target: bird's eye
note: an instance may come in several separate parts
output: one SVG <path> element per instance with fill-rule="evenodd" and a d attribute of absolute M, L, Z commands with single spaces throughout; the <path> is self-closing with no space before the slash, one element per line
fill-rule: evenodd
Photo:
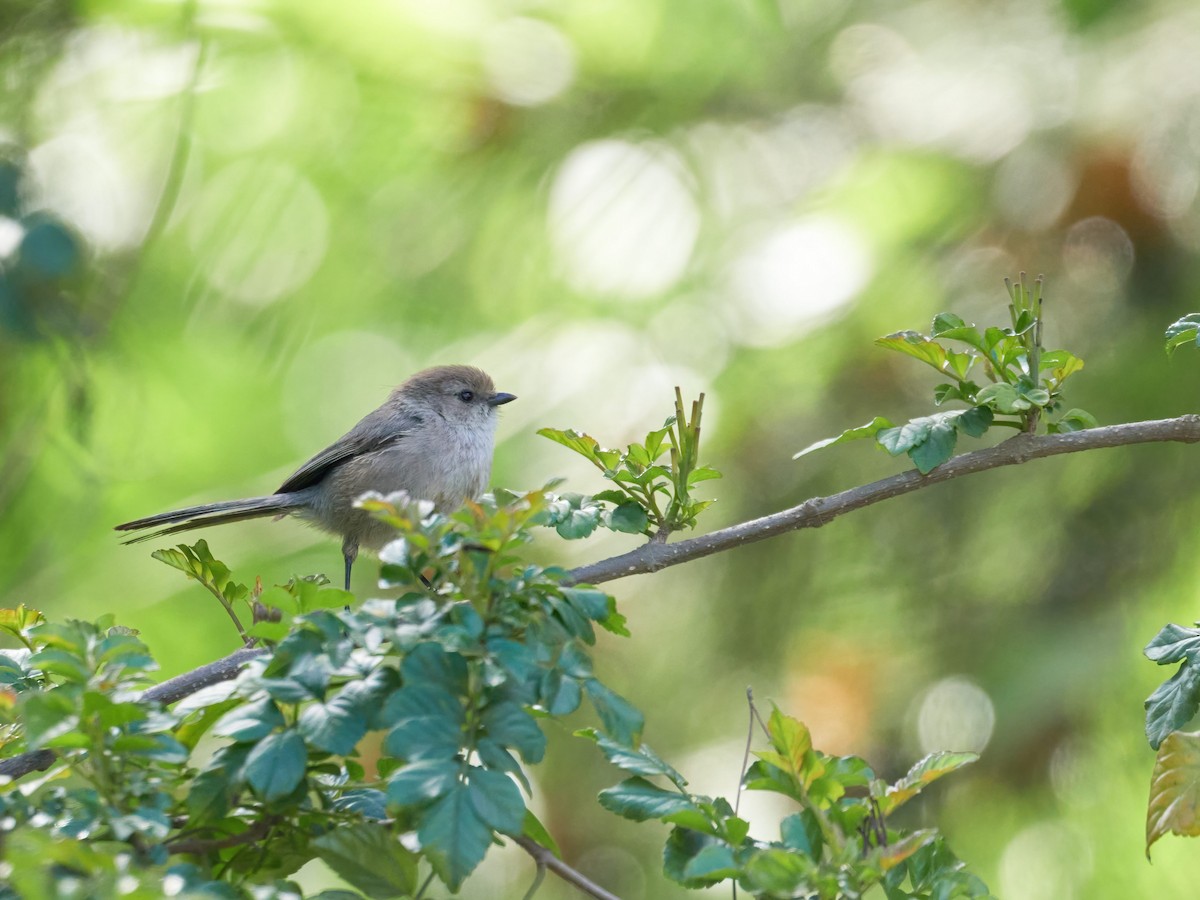
<path fill-rule="evenodd" d="M 458 393 L 459 399 L 465 403 L 471 402 L 474 398 L 474 393 L 470 390 L 463 390 Z"/>

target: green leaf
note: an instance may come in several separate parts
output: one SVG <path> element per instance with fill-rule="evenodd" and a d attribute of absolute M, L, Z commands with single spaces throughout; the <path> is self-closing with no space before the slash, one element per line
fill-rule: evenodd
<path fill-rule="evenodd" d="M 865 438 L 873 438 L 884 429 L 893 428 L 892 424 L 888 419 L 881 417 L 875 417 L 872 421 L 861 426 L 849 429 L 834 437 L 815 442 L 793 455 L 793 460 L 828 446 Z"/>
<path fill-rule="evenodd" d="M 769 848 L 756 851 L 747 857 L 743 868 L 745 880 L 756 893 L 764 893 L 769 896 L 791 897 L 805 881 L 814 867 L 814 863 L 803 856 L 791 853 L 780 848 Z"/>
<path fill-rule="evenodd" d="M 468 786 L 472 804 L 477 814 L 488 826 L 501 833 L 516 835 L 521 833 L 524 821 L 525 807 L 519 788 L 506 774 L 472 765 L 468 777 Z"/>
<path fill-rule="evenodd" d="M 1175 732 L 1166 737 L 1158 751 L 1152 775 L 1146 825 L 1146 853 L 1149 858 L 1151 845 L 1168 832 L 1188 836 L 1200 836 L 1200 733 Z"/>
<path fill-rule="evenodd" d="M 462 730 L 465 720 L 462 706 L 458 698 L 441 686 L 427 684 L 408 685 L 392 694 L 385 703 L 381 716 L 381 727 L 395 723 L 385 739 L 384 748 L 389 755 L 408 760 L 427 759 L 448 759 L 456 756 L 462 744 Z"/>
<path fill-rule="evenodd" d="M 612 739 L 594 729 L 588 728 L 575 732 L 576 736 L 587 738 L 597 744 L 609 762 L 628 772 L 645 776 L 663 776 L 669 778 L 681 791 L 688 783 L 679 772 L 663 760 L 644 743 L 635 750 Z"/>
<path fill-rule="evenodd" d="M 1146 734 L 1151 747 L 1157 750 L 1169 734 L 1180 729 L 1194 718 L 1200 706 L 1200 665 L 1190 659 L 1169 679 L 1158 687 L 1145 702 L 1146 716 Z"/>
<path fill-rule="evenodd" d="M 572 450 L 590 460 L 598 462 L 596 452 L 599 448 L 598 441 L 585 434 L 581 434 L 570 429 L 564 430 L 549 428 L 543 428 L 538 430 L 537 434 L 547 438 Z"/>
<path fill-rule="evenodd" d="M 965 411 L 954 420 L 955 427 L 961 432 L 973 438 L 979 438 L 987 431 L 994 419 L 993 411 L 985 406 L 976 406 Z"/>
<path fill-rule="evenodd" d="M 589 678 L 584 683 L 584 688 L 608 735 L 616 741 L 630 747 L 638 746 L 644 724 L 644 718 L 641 712 L 626 700 L 608 688 L 595 678 Z"/>
<path fill-rule="evenodd" d="M 539 705 L 551 715 L 558 716 L 567 715 L 579 707 L 582 697 L 581 689 L 577 680 L 556 669 L 545 671 L 539 685 Z"/>
<path fill-rule="evenodd" d="M 61 737 L 68 735 L 78 727 L 80 720 L 78 707 L 67 691 L 61 688 L 49 691 L 29 691 L 21 694 L 18 703 L 19 714 L 30 749 L 36 750 Z"/>
<path fill-rule="evenodd" d="M 962 752 L 940 751 L 928 755 L 913 765 L 903 778 L 887 788 L 881 807 L 883 814 L 887 815 L 916 795 L 928 784 L 962 767 L 978 760 L 978 754 L 971 752 Z"/>
<path fill-rule="evenodd" d="M 255 702 L 246 703 L 232 709 L 221 717 L 213 727 L 213 733 L 219 736 L 228 737 L 236 741 L 247 742 L 259 740 L 285 724 L 284 717 L 273 699 L 267 697 Z"/>
<path fill-rule="evenodd" d="M 417 857 L 402 846 L 398 838 L 382 825 L 349 823 L 339 826 L 312 840 L 318 856 L 340 877 L 370 898 L 389 898 L 412 895 L 417 884 Z"/>
<path fill-rule="evenodd" d="M 433 641 L 427 641 L 419 644 L 406 654 L 401 665 L 401 674 L 406 685 L 429 684 L 439 686 L 456 695 L 466 693 L 469 677 L 467 660 L 459 653 L 449 652 L 440 644 Z"/>
<path fill-rule="evenodd" d="M 534 719 L 516 704 L 509 701 L 502 701 L 486 707 L 481 717 L 481 722 L 486 730 L 489 738 L 504 746 L 515 748 L 527 763 L 536 763 L 541 761 L 545 752 L 546 738 Z"/>
<path fill-rule="evenodd" d="M 1179 346 L 1190 343 L 1200 348 L 1200 313 L 1192 313 L 1181 318 L 1167 327 L 1165 334 L 1165 348 L 1169 357 Z"/>
<path fill-rule="evenodd" d="M 714 843 L 705 847 L 688 862 L 684 869 L 684 877 L 689 880 L 695 879 L 714 884 L 725 879 L 739 877 L 742 868 L 735 863 L 732 847 L 725 844 Z"/>
<path fill-rule="evenodd" d="M 1181 625 L 1167 625 L 1151 639 L 1142 652 L 1146 654 L 1146 658 L 1163 666 L 1187 660 L 1193 663 L 1200 654 L 1200 628 L 1185 628 Z"/>
<path fill-rule="evenodd" d="M 952 420 L 943 420 L 933 421 L 930 426 L 926 439 L 908 451 L 909 456 L 922 474 L 926 474 L 952 457 L 957 439 L 957 430 Z"/>
<path fill-rule="evenodd" d="M 929 417 L 922 417 L 910 421 L 900 426 L 892 426 L 880 430 L 876 436 L 877 443 L 893 456 L 897 456 L 908 451 L 924 442 L 928 438 L 933 420 Z"/>
<path fill-rule="evenodd" d="M 400 806 L 419 805 L 443 796 L 457 783 L 463 765 L 459 761 L 447 759 L 436 759 L 413 762 L 393 772 L 388 779 L 387 796 L 388 802 Z"/>
<path fill-rule="evenodd" d="M 522 834 L 549 850 L 557 857 L 561 858 L 561 852 L 557 844 L 546 828 L 532 812 L 527 809 L 524 816 Z"/>
<path fill-rule="evenodd" d="M 1085 410 L 1073 408 L 1062 415 L 1058 421 L 1048 424 L 1048 433 L 1071 433 L 1097 427 L 1098 423 L 1095 417 Z"/>
<path fill-rule="evenodd" d="M 270 802 L 290 795 L 304 778 L 307 759 L 304 741 L 296 731 L 290 729 L 283 732 L 269 735 L 254 746 L 247 757 L 244 775 L 247 782 L 265 801 Z"/>
<path fill-rule="evenodd" d="M 340 756 L 348 755 L 367 732 L 367 717 L 364 711 L 360 710 L 352 693 L 348 697 L 344 691 L 334 696 L 328 703 L 315 702 L 305 707 L 297 722 L 298 730 L 310 746 Z"/>
<path fill-rule="evenodd" d="M 642 821 L 662 818 L 676 813 L 688 811 L 701 812 L 687 795 L 662 789 L 642 777 L 632 777 L 613 787 L 600 791 L 599 802 L 606 809 L 634 821 Z"/>
<path fill-rule="evenodd" d="M 482 861 L 492 840 L 492 832 L 476 811 L 467 785 L 459 783 L 431 806 L 421 817 L 417 832 L 422 850 L 437 875 L 453 891 L 457 891 L 463 881 Z"/>
<path fill-rule="evenodd" d="M 988 406 L 1003 414 L 1017 414 L 1029 409 L 1031 405 L 1029 401 L 1021 396 L 1015 386 L 1007 383 L 995 383 L 987 386 L 980 390 L 976 397 L 977 403 L 982 406 Z"/>
<path fill-rule="evenodd" d="M 917 332 L 911 331 L 901 331 L 875 340 L 874 345 L 903 353 L 926 363 L 939 371 L 946 371 L 946 350 L 940 344 Z"/>
<path fill-rule="evenodd" d="M 645 532 L 649 525 L 649 519 L 646 510 L 639 504 L 633 501 L 626 501 L 613 510 L 608 517 L 607 525 L 611 530 L 624 533 L 639 534 Z"/>
<path fill-rule="evenodd" d="M 780 824 L 782 842 L 789 848 L 800 852 L 816 861 L 820 861 L 824 840 L 819 821 L 810 809 L 786 817 Z"/>

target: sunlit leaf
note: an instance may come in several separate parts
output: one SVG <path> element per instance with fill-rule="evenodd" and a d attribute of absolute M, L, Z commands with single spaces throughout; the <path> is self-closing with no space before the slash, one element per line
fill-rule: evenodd
<path fill-rule="evenodd" d="M 1167 832 L 1187 836 L 1200 836 L 1200 732 L 1177 732 L 1167 735 L 1159 748 L 1152 774 L 1146 826 L 1146 851 L 1148 858 L 1153 844 Z"/>

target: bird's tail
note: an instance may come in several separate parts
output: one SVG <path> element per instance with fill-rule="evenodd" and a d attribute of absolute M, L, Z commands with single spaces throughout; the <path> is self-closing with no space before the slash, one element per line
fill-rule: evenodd
<path fill-rule="evenodd" d="M 303 506 L 294 493 L 283 493 L 270 496 L 212 503 L 161 513 L 114 526 L 117 531 L 140 531 L 153 528 L 157 530 L 132 537 L 122 543 L 132 544 L 189 530 L 250 519 L 283 514 Z"/>

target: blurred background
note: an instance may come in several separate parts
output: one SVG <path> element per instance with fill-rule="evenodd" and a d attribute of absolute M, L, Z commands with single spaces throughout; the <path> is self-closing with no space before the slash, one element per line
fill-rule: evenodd
<path fill-rule="evenodd" d="M 0 19 L 0 602 L 90 619 L 112 610 L 148 642 L 169 676 L 233 650 L 237 640 L 211 597 L 148 556 L 155 545 L 119 546 L 112 525 L 169 507 L 268 492 L 421 366 L 455 361 L 479 364 L 520 401 L 503 408 L 494 483 L 521 489 L 566 475 L 568 491 L 603 487 L 587 465 L 534 433 L 540 426 L 575 427 L 615 446 L 662 424 L 678 383 L 688 397 L 706 391 L 705 455 L 726 477 L 704 485 L 719 501 L 700 523 L 712 530 L 906 468 L 864 442 L 792 461 L 795 450 L 880 414 L 897 421 L 928 412 L 935 374 L 870 342 L 949 310 L 984 325 L 1006 322 L 1003 276 L 1047 275 L 1047 340 L 1086 359 L 1066 398 L 1107 424 L 1195 411 L 1200 358 L 1162 353 L 1164 326 L 1200 306 L 1200 10 L 1192 2 L 1091 0 L 872 2 L 868 0 L 286 0 L 4 0 Z M 1163 623 L 1200 617 L 1194 554 L 1200 512 L 1189 488 L 1198 450 L 1165 444 L 1062 457 L 957 481 L 864 510 L 826 526 L 613 585 L 634 636 L 601 644 L 600 673 L 648 714 L 647 740 L 706 793 L 733 796 L 746 734 L 745 688 L 808 722 L 821 749 L 865 755 L 888 778 L 931 749 L 981 749 L 982 761 L 936 788 L 908 824 L 941 823 L 953 847 L 1000 896 L 1025 900 L 1183 895 L 1200 879 L 1200 844 L 1170 837 L 1144 860 L 1144 813 L 1153 756 L 1144 739 L 1142 701 L 1164 676 L 1140 651 Z M 682 897 L 660 875 L 663 828 L 617 820 L 592 800 L 620 774 L 562 726 L 536 779 L 535 807 L 573 863 L 625 899 Z M 201 534 L 243 582 L 340 569 L 338 542 L 291 522 L 245 523 Z M 495 849 L 465 897 L 520 897 L 534 875 L 528 857 Z M 550 532 L 531 552 L 541 562 L 585 563 L 635 546 L 629 535 L 565 545 Z M 771 839 L 781 812 L 749 797 L 754 835 Z M 335 881 L 315 865 L 300 876 L 312 889 Z M 360 594 L 375 589 L 369 563 L 355 573 Z M 572 896 L 551 878 L 538 897 Z"/>

